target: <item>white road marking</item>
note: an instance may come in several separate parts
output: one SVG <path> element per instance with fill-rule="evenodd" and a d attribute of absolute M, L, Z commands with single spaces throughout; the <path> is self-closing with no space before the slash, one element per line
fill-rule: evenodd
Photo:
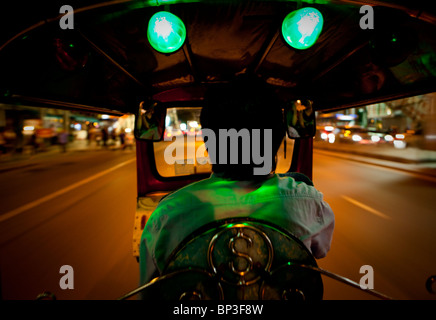
<path fill-rule="evenodd" d="M 117 165 L 113 167 L 98 173 L 92 176 L 75 183 L 71 185 L 39 199 L 17 208 L 11 211 L 0 216 L 0 222 L 2 222 L 33 208 L 43 203 L 53 199 L 72 190 L 101 177 L 130 163 L 136 160 L 136 158 L 128 160 Z"/>
<path fill-rule="evenodd" d="M 391 217 L 390 217 L 383 213 L 364 204 L 347 196 L 343 195 L 341 195 L 342 198 L 355 205 L 373 214 L 387 220 L 391 220 Z"/>

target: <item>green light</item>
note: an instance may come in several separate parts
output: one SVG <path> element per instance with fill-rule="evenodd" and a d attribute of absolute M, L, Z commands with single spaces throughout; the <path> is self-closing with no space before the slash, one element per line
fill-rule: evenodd
<path fill-rule="evenodd" d="M 312 46 L 317 40 L 322 30 L 323 24 L 323 17 L 320 11 L 314 8 L 308 7 L 296 10 L 288 14 L 285 18 L 282 25 L 282 34 L 286 42 L 291 46 L 297 49 L 306 49 Z"/>
<path fill-rule="evenodd" d="M 157 51 L 163 53 L 171 53 L 177 51 L 183 44 L 186 38 L 186 29 L 182 20 L 173 14 L 165 11 L 161 11 L 153 15 L 149 21 L 147 33 L 148 39 L 152 47 Z"/>

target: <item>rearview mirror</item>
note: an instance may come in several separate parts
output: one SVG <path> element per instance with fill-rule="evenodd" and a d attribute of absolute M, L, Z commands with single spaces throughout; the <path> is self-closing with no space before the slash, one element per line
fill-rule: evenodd
<path fill-rule="evenodd" d="M 157 142 L 162 140 L 163 136 L 165 120 L 166 110 L 162 105 L 155 102 L 149 105 L 142 101 L 139 106 L 138 113 L 136 114 L 135 131 L 135 136 L 137 139 Z"/>
<path fill-rule="evenodd" d="M 292 139 L 306 138 L 315 137 L 316 127 L 315 113 L 313 109 L 313 102 L 310 100 L 296 100 L 292 101 L 285 107 L 284 114 L 288 137 Z"/>

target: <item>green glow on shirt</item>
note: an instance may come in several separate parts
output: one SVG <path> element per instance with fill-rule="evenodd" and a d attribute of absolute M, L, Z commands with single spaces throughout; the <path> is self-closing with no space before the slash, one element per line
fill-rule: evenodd
<path fill-rule="evenodd" d="M 305 49 L 309 48 L 314 44 L 315 44 L 323 28 L 323 17 L 320 11 L 314 8 L 307 7 L 289 13 L 285 18 L 282 25 L 282 33 L 283 37 L 288 44 L 294 48 L 299 49 Z"/>
<path fill-rule="evenodd" d="M 171 53 L 177 51 L 183 44 L 186 38 L 186 29 L 182 20 L 173 14 L 165 11 L 161 11 L 153 15 L 149 21 L 147 33 L 148 39 L 152 47 L 157 51 L 163 53 Z"/>

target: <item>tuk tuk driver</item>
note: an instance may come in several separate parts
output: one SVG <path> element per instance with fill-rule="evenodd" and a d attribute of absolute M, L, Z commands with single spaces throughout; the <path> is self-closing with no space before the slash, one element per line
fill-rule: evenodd
<path fill-rule="evenodd" d="M 230 83 L 211 88 L 206 94 L 200 120 L 203 130 L 207 128 L 216 134 L 216 141 L 205 139 L 209 154 L 214 153 L 216 163 L 212 163 L 212 174 L 209 178 L 186 186 L 170 194 L 161 201 L 149 219 L 142 234 L 140 246 L 140 284 L 143 285 L 161 274 L 172 251 L 188 236 L 197 229 L 206 224 L 221 219 L 239 217 L 247 217 L 269 221 L 284 228 L 301 240 L 317 259 L 325 257 L 330 248 L 334 226 L 334 215 L 330 207 L 323 199 L 322 193 L 317 190 L 308 178 L 300 179 L 298 174 L 275 174 L 276 154 L 285 136 L 285 130 L 282 113 L 279 102 L 272 88 L 258 78 L 242 75 Z M 263 175 L 253 174 L 255 168 L 260 166 L 252 160 L 240 162 L 223 161 L 223 150 L 217 147 L 220 143 L 220 129 L 245 129 L 272 132 L 269 148 L 272 152 L 268 155 L 264 151 L 264 156 L 270 157 L 271 168 Z M 230 159 L 230 152 L 225 152 L 224 158 Z M 226 151 L 232 151 L 229 145 Z"/>

